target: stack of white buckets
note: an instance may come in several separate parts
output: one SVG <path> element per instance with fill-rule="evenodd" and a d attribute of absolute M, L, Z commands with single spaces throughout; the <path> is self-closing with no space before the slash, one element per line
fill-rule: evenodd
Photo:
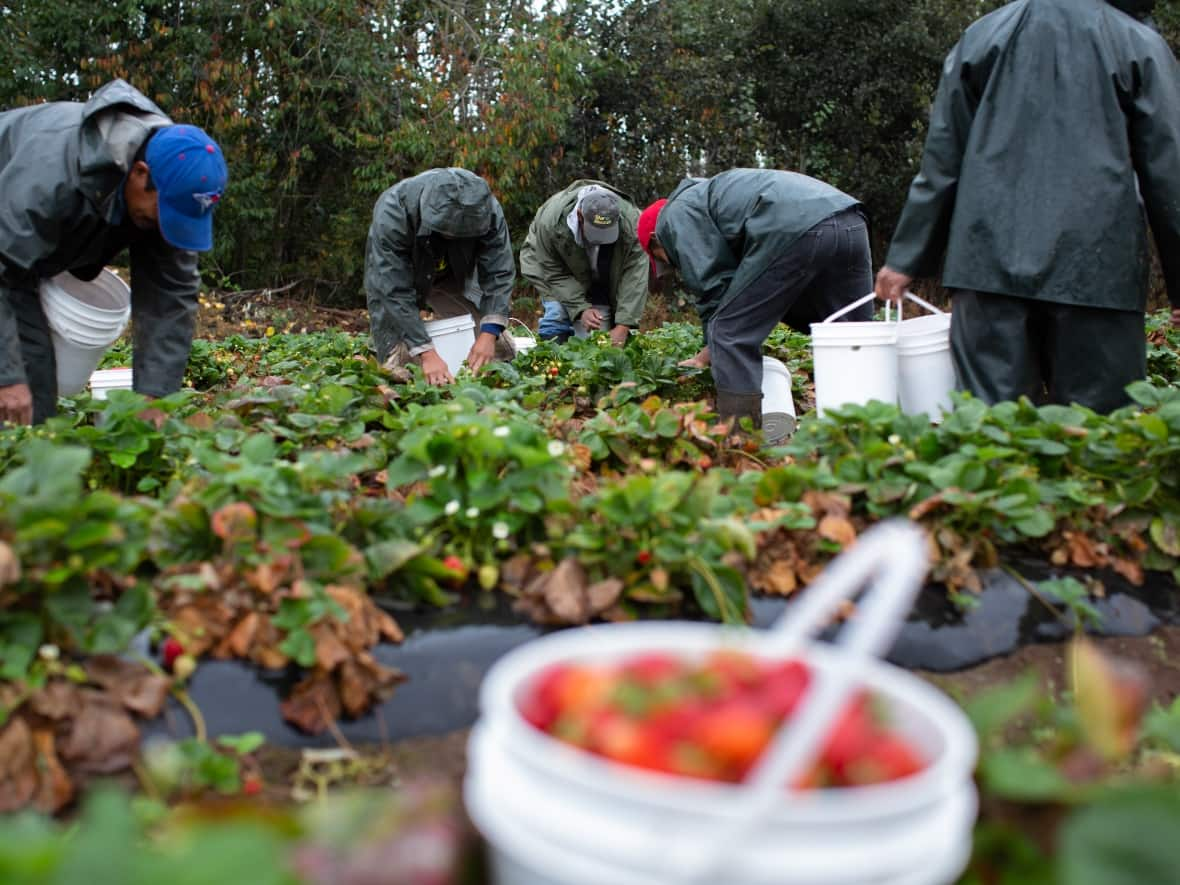
<path fill-rule="evenodd" d="M 949 335 L 951 316 L 907 291 L 905 298 L 929 311 L 929 315 L 903 320 L 898 305 L 896 319 L 891 321 L 892 307 L 886 302 L 884 322 L 835 322 L 840 317 L 874 298 L 871 293 L 811 326 L 817 413 L 822 416 L 826 410 L 854 404 L 862 405 L 874 400 L 898 405 L 905 414 L 926 414 L 936 421 L 951 408 L 950 394 L 956 385 L 950 350 Z"/>
<path fill-rule="evenodd" d="M 40 298 L 52 338 L 56 358 L 58 393 L 65 397 L 80 392 L 89 384 L 95 398 L 103 399 L 109 389 L 130 389 L 132 385 L 131 368 L 124 368 L 96 371 L 103 354 L 123 332 L 129 320 L 131 308 L 130 290 L 126 283 L 113 272 L 105 268 L 93 281 L 83 281 L 67 272 L 41 280 Z"/>

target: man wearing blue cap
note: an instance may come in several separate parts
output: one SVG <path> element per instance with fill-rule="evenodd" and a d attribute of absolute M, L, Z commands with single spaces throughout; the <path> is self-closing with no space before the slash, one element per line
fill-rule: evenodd
<path fill-rule="evenodd" d="M 98 89 L 88 101 L 47 103 L 0 113 L 0 423 L 35 424 L 54 414 L 57 396 L 56 363 L 49 327 L 38 296 L 40 280 L 67 271 L 86 281 L 98 276 L 104 266 L 125 249 L 129 250 L 134 337 L 133 375 L 135 391 L 154 397 L 173 393 L 181 384 L 191 345 L 199 284 L 196 253 L 212 249 L 212 214 L 225 189 L 228 171 L 220 148 L 199 127 L 174 124 L 155 104 L 121 79 Z"/>

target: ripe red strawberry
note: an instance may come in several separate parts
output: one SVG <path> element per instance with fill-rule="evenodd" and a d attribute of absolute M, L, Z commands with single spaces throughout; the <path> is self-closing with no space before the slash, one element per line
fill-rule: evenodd
<path fill-rule="evenodd" d="M 180 656 L 185 653 L 184 647 L 175 637 L 169 636 L 163 642 L 161 646 L 162 661 L 165 669 L 171 671 L 176 660 Z"/>
<path fill-rule="evenodd" d="M 242 786 L 242 791 L 245 796 L 253 796 L 259 794 L 262 790 L 264 786 L 260 777 L 254 774 L 250 774 L 245 777 Z"/>
<path fill-rule="evenodd" d="M 913 748 L 904 740 L 894 735 L 879 734 L 865 754 L 847 764 L 844 772 L 846 780 L 852 784 L 860 785 L 882 783 L 910 776 L 922 770 L 923 764 Z"/>
<path fill-rule="evenodd" d="M 443 564 L 446 569 L 453 571 L 466 573 L 466 566 L 461 558 L 453 554 L 446 556 L 443 560 Z"/>
<path fill-rule="evenodd" d="M 641 566 L 647 566 L 652 560 L 652 554 L 650 550 L 642 549 L 636 554 L 636 562 Z"/>

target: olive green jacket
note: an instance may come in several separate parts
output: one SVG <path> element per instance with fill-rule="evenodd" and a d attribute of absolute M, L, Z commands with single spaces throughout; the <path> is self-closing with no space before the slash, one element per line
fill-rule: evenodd
<path fill-rule="evenodd" d="M 52 102 L 0 113 L 0 386 L 27 383 L 19 342 L 16 311 L 29 309 L 28 299 L 36 298 L 40 279 L 68 271 L 83 279 L 92 279 L 118 254 L 129 247 L 134 338 L 133 370 L 135 390 L 158 397 L 180 389 L 191 345 L 199 287 L 196 253 L 170 247 L 157 230 L 141 231 L 127 218 L 122 195 L 123 183 L 136 154 L 149 132 L 172 121 L 152 102 L 123 80 L 115 80 L 98 89 L 87 102 Z"/>
<path fill-rule="evenodd" d="M 591 268 L 585 248 L 577 243 L 567 221 L 577 202 L 577 194 L 584 186 L 597 185 L 606 188 L 620 197 L 619 235 L 612 253 L 609 285 L 614 324 L 638 328 L 646 304 L 648 289 L 649 259 L 637 240 L 638 210 L 629 195 L 604 182 L 586 179 L 576 181 L 547 200 L 537 212 L 521 250 L 521 274 L 533 284 L 544 299 L 558 301 L 572 320 L 576 320 L 582 312 L 591 307 L 588 297 L 592 281 Z"/>
<path fill-rule="evenodd" d="M 386 360 L 398 342 L 404 342 L 415 355 L 432 346 L 419 312 L 425 309 L 440 259 L 445 259 L 465 280 L 465 296 L 478 308 L 482 321 L 507 327 L 515 269 L 509 232 L 503 211 L 484 179 L 466 170 L 455 168 L 432 169 L 401 181 L 384 192 L 376 202 L 368 236 L 364 278 L 373 339 L 379 360 Z M 431 240 L 432 233 L 449 239 L 448 255 L 436 255 Z"/>
<path fill-rule="evenodd" d="M 1170 299 L 1180 306 L 1180 67 L 1164 40 L 1149 27 L 1102 0 L 1017 0 L 972 24 L 946 59 L 933 110 L 920 173 L 914 180 L 887 257 L 888 266 L 912 276 L 936 276 L 941 260 L 944 286 L 1092 307 L 1143 311 L 1146 302 L 1149 261 L 1145 219 L 1156 237 Z"/>

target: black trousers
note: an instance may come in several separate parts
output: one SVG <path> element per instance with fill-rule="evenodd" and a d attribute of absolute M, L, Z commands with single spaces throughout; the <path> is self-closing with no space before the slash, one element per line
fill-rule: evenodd
<path fill-rule="evenodd" d="M 807 334 L 810 326 L 874 290 L 867 219 L 859 210 L 852 207 L 817 224 L 768 267 L 760 277 L 716 312 L 708 325 L 711 367 L 717 390 L 737 394 L 759 394 L 762 386 L 762 345 L 780 321 Z M 842 317 L 840 321 L 865 320 L 872 318 L 872 301 Z"/>
<path fill-rule="evenodd" d="M 1079 404 L 1100 412 L 1108 412 L 1131 402 L 1125 391 L 1127 385 L 1146 376 L 1145 321 L 1141 312 L 1069 305 L 969 290 L 954 291 L 950 342 L 959 387 L 990 404 L 1027 396 L 1036 403 Z"/>
<path fill-rule="evenodd" d="M 57 391 L 56 358 L 50 331 L 37 291 L 20 288 L 7 288 L 6 292 L 9 303 L 16 318 L 20 345 L 20 356 L 33 400 L 33 423 L 40 423 L 56 413 Z"/>

